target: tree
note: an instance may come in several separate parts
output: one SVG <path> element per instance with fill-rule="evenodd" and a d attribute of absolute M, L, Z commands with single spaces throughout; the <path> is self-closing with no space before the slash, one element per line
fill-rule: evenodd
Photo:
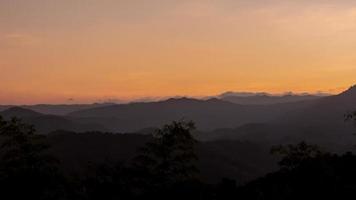
<path fill-rule="evenodd" d="M 13 199 L 19 199 L 24 197 L 28 198 L 45 199 L 55 199 L 64 191 L 59 191 L 60 177 L 56 167 L 57 163 L 56 159 L 46 153 L 49 147 L 44 141 L 45 137 L 40 135 L 36 135 L 33 126 L 22 123 L 21 120 L 14 118 L 8 121 L 3 120 L 0 116 L 0 186 L 2 190 L 2 197 L 7 196 Z"/>
<path fill-rule="evenodd" d="M 296 145 L 291 145 L 283 146 L 283 145 L 272 147 L 271 152 L 273 154 L 278 154 L 283 156 L 280 162 L 279 163 L 280 166 L 287 169 L 294 169 L 300 166 L 300 164 L 313 158 L 323 155 L 322 151 L 320 151 L 319 147 L 316 145 L 310 145 L 303 141 L 303 142 L 300 143 Z"/>
<path fill-rule="evenodd" d="M 146 144 L 145 147 L 140 150 L 140 155 L 135 158 L 134 165 L 141 173 L 140 177 L 144 177 L 144 180 L 148 186 L 158 188 L 169 187 L 177 183 L 187 181 L 193 179 L 196 172 L 198 171 L 193 162 L 198 159 L 194 151 L 194 147 L 197 142 L 192 136 L 191 131 L 195 129 L 195 126 L 193 122 L 178 121 L 180 122 L 175 121 L 170 124 L 168 124 L 157 130 L 153 135 L 153 141 Z"/>
<path fill-rule="evenodd" d="M 120 163 L 110 163 L 94 164 L 89 166 L 89 171 L 86 176 L 81 185 L 85 188 L 85 193 L 86 199 L 90 200 L 103 199 L 107 200 L 120 199 L 133 199 L 132 185 L 131 182 L 132 177 L 131 170 Z"/>

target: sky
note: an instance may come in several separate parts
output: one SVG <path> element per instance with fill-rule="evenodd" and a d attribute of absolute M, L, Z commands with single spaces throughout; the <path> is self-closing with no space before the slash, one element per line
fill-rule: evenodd
<path fill-rule="evenodd" d="M 356 83 L 356 0 L 300 0 L 296 1 L 276 0 L 0 0 L 0 104 L 73 103 L 83 103 L 119 99 L 128 100 L 149 97 L 182 96 L 207 96 L 214 95 L 227 91 L 242 91 L 279 93 L 287 91 L 300 92 L 319 92 L 337 93 Z"/>

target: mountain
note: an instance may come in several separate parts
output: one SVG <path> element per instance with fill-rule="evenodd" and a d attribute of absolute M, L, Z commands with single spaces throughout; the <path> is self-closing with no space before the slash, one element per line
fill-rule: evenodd
<path fill-rule="evenodd" d="M 19 118 L 25 122 L 34 126 L 38 133 L 42 134 L 46 134 L 53 131 L 58 130 L 80 131 L 99 130 L 105 130 L 105 128 L 99 125 L 94 124 L 76 122 L 62 116 L 51 115 L 47 115 L 43 114 L 27 109 L 19 107 L 12 107 L 8 109 L 0 112 L 0 116 L 6 119 L 9 119 L 14 117 Z"/>
<path fill-rule="evenodd" d="M 67 170 L 81 173 L 88 169 L 88 163 L 101 163 L 112 162 L 110 163 L 121 162 L 130 164 L 131 160 L 137 155 L 138 149 L 144 146 L 144 144 L 152 139 L 151 135 L 128 134 L 116 134 L 96 132 L 79 133 L 62 131 L 57 131 L 48 135 L 48 140 L 52 147 L 51 152 L 61 160 L 61 164 Z M 224 177 L 233 179 L 237 179 L 239 183 L 244 182 L 265 174 L 274 170 L 276 166 L 276 159 L 269 154 L 269 146 L 260 145 L 248 142 L 230 141 L 214 141 L 210 142 L 198 142 L 196 150 L 199 159 L 197 163 L 200 173 L 199 177 L 204 180 L 214 183 L 218 182 Z"/>
<path fill-rule="evenodd" d="M 252 141 L 258 143 L 270 144 L 274 139 L 277 132 L 278 126 L 277 127 L 270 124 L 260 123 L 248 123 L 250 124 L 245 124 L 236 128 L 222 128 L 207 132 L 197 131 L 194 135 L 198 140 L 203 141 L 228 140 L 226 141 Z"/>
<path fill-rule="evenodd" d="M 241 97 L 260 96 L 265 95 L 270 95 L 269 93 L 263 92 L 236 92 L 228 91 L 230 92 L 225 92 L 217 96 L 221 98 L 232 96 Z"/>
<path fill-rule="evenodd" d="M 288 112 L 278 117 L 267 123 L 254 123 L 246 124 L 237 128 L 229 129 L 219 129 L 214 131 L 203 133 L 199 133 L 198 137 L 208 140 L 226 139 L 231 140 L 244 140 L 274 144 L 293 143 L 304 140 L 324 146 L 336 151 L 341 150 L 344 148 L 350 148 L 356 144 L 356 138 L 353 133 L 355 133 L 356 129 L 351 122 L 345 122 L 345 114 L 356 110 L 356 87 L 354 86 L 339 95 L 330 96 L 308 102 L 311 103 L 299 109 L 296 109 L 291 112 Z"/>
<path fill-rule="evenodd" d="M 356 110 L 356 85 L 341 94 L 294 102 L 260 105 L 244 105 L 233 103 L 216 98 L 205 100 L 186 98 L 172 98 L 167 100 L 155 102 L 106 105 L 101 105 L 97 107 L 82 108 L 63 116 L 42 114 L 31 110 L 17 107 L 0 112 L 4 117 L 15 116 L 23 118 L 28 122 L 36 125 L 37 129 L 42 133 L 60 129 L 80 132 L 94 130 L 116 132 L 133 132 L 150 133 L 155 127 L 159 127 L 174 120 L 193 120 L 199 130 L 194 134 L 202 141 L 223 140 L 233 140 L 250 141 L 259 143 L 276 144 L 297 142 L 304 140 L 329 146 L 344 146 L 356 144 L 356 138 L 351 134 L 356 132 L 352 123 L 346 123 L 344 117 L 346 113 Z"/>
<path fill-rule="evenodd" d="M 271 120 L 295 109 L 299 109 L 309 104 L 311 102 L 303 102 L 273 105 L 240 105 L 218 99 L 198 100 L 197 99 L 183 98 L 176 99 L 172 98 L 165 101 L 146 103 L 136 103 L 116 105 L 90 109 L 73 112 L 68 115 L 71 119 L 89 123 L 98 123 L 114 132 L 132 132 L 150 127 L 157 127 L 175 120 L 187 119 L 195 122 L 199 130 L 213 130 L 219 128 L 231 128 L 248 123 L 257 122 L 267 122 Z"/>
<path fill-rule="evenodd" d="M 48 104 L 28 105 L 17 106 L 5 105 L 0 105 L 0 112 L 13 107 L 19 107 L 34 111 L 40 113 L 50 115 L 66 115 L 72 112 L 73 112 L 86 109 L 102 107 L 111 105 L 115 105 L 115 103 L 96 103 L 92 104 L 72 104 L 56 105 Z"/>
<path fill-rule="evenodd" d="M 0 112 L 0 115 L 7 119 L 14 117 L 23 118 L 34 118 L 42 116 L 42 114 L 28 109 L 25 109 L 21 107 L 12 107 Z"/>
<path fill-rule="evenodd" d="M 227 92 L 227 93 L 220 94 L 218 98 L 222 99 L 222 100 L 234 103 L 245 105 L 268 105 L 273 104 L 288 103 L 302 101 L 318 99 L 323 97 L 327 95 L 323 94 L 314 95 L 308 94 L 291 94 L 293 93 L 282 95 L 273 95 L 266 93 L 241 93 Z"/>
<path fill-rule="evenodd" d="M 292 115 L 286 116 L 278 120 L 286 126 L 297 125 L 302 128 L 306 131 L 314 131 L 313 135 L 308 134 L 308 137 L 317 139 L 319 137 L 318 134 L 323 136 L 324 139 L 328 138 L 337 140 L 341 142 L 348 142 L 354 138 L 352 135 L 353 131 L 353 127 L 351 123 L 345 123 L 345 115 L 348 113 L 356 110 L 356 87 L 354 86 L 340 94 L 320 99 L 313 104 L 302 109 Z M 306 138 L 306 135 L 302 136 Z"/>
<path fill-rule="evenodd" d="M 66 115 L 72 112 L 88 109 L 95 108 L 103 107 L 112 105 L 116 105 L 113 103 L 96 103 L 92 104 L 79 104 L 59 105 L 55 105 L 43 104 L 35 105 L 23 106 L 24 108 L 31 109 L 31 110 L 45 114 L 56 115 Z"/>
<path fill-rule="evenodd" d="M 0 112 L 10 108 L 14 106 L 4 105 L 0 105 Z"/>

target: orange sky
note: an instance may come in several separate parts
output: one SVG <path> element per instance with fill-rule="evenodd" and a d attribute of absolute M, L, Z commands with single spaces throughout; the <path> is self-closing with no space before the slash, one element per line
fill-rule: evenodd
<path fill-rule="evenodd" d="M 200 96 L 213 95 L 226 91 L 263 91 L 277 93 L 286 91 L 303 92 L 311 92 L 322 91 L 336 93 L 356 83 L 356 2 L 351 0 L 326 1 L 322 0 L 307 1 L 263 0 L 0 0 L 0 104 L 67 103 L 69 98 L 73 98 L 75 102 L 91 102 L 108 99 L 130 99 L 151 96 L 172 96 L 179 95 Z"/>

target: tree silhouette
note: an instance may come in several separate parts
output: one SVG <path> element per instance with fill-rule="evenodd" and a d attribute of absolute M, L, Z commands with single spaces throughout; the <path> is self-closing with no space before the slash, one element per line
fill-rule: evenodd
<path fill-rule="evenodd" d="M 132 178 L 131 170 L 120 163 L 105 163 L 101 164 L 94 164 L 90 166 L 90 171 L 87 175 L 82 183 L 82 187 L 85 187 L 86 199 L 90 200 L 103 199 L 109 200 L 114 199 L 132 199 L 133 197 L 131 180 Z"/>
<path fill-rule="evenodd" d="M 302 163 L 316 157 L 323 155 L 322 151 L 321 151 L 317 145 L 311 145 L 307 144 L 304 140 L 302 142 L 296 145 L 291 145 L 283 146 L 283 145 L 272 147 L 271 152 L 273 154 L 278 154 L 284 157 L 278 162 L 280 166 L 287 169 L 293 169 L 299 167 L 301 163 Z"/>
<path fill-rule="evenodd" d="M 175 121 L 170 124 L 165 125 L 162 129 L 157 129 L 153 136 L 153 141 L 146 144 L 144 148 L 140 149 L 140 154 L 134 160 L 134 165 L 136 169 L 141 172 L 141 176 L 150 187 L 162 188 L 163 187 L 169 187 L 176 183 L 187 181 L 192 179 L 197 171 L 198 171 L 193 162 L 198 159 L 194 151 L 194 147 L 197 142 L 192 136 L 191 131 L 195 129 L 195 126 L 193 122 L 178 121 L 180 122 Z"/>
<path fill-rule="evenodd" d="M 56 199 L 63 194 L 59 186 L 61 181 L 56 167 L 57 163 L 56 159 L 46 153 L 49 146 L 44 143 L 45 136 L 36 135 L 33 126 L 22 123 L 21 120 L 14 118 L 8 121 L 3 120 L 0 116 L 0 185 L 2 189 L 2 197 L 11 197 L 11 199 L 29 198 L 44 199 Z"/>

